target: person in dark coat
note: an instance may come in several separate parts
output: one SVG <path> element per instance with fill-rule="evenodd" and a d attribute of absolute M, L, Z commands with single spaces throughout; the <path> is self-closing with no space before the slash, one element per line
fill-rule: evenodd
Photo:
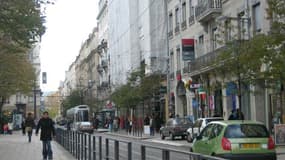
<path fill-rule="evenodd" d="M 52 150 L 51 145 L 52 136 L 55 137 L 55 132 L 54 123 L 52 119 L 50 119 L 47 111 L 46 110 L 43 114 L 43 117 L 39 120 L 36 131 L 36 135 L 38 135 L 39 129 L 41 129 L 40 141 L 41 140 L 43 145 L 43 149 L 42 153 L 43 155 L 43 159 L 47 159 L 48 158 L 50 160 L 53 158 L 53 154 Z"/>
<path fill-rule="evenodd" d="M 28 140 L 30 144 L 31 141 L 32 133 L 34 126 L 35 128 L 34 118 L 32 117 L 32 113 L 28 113 L 28 115 L 27 119 L 26 119 L 24 124 L 26 125 L 24 125 L 25 131 L 26 131 L 28 135 Z"/>
<path fill-rule="evenodd" d="M 21 124 L 22 131 L 23 137 L 25 134 L 25 120 L 23 120 Z"/>

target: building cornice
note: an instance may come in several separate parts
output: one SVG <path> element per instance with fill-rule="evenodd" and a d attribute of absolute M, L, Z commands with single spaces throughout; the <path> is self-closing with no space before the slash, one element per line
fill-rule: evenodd
<path fill-rule="evenodd" d="M 98 21 L 99 19 L 107 7 L 107 0 L 99 12 L 97 18 Z"/>

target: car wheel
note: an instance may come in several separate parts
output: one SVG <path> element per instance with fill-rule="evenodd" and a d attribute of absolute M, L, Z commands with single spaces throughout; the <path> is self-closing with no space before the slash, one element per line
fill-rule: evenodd
<path fill-rule="evenodd" d="M 166 137 L 162 134 L 164 133 L 161 133 L 161 139 L 164 140 L 165 138 Z"/>
<path fill-rule="evenodd" d="M 171 140 L 174 140 L 175 139 L 175 135 L 174 137 L 173 133 L 168 134 L 170 135 Z"/>
<path fill-rule="evenodd" d="M 186 138 L 187 142 L 192 143 L 193 141 L 193 139 L 191 135 L 189 133 Z"/>

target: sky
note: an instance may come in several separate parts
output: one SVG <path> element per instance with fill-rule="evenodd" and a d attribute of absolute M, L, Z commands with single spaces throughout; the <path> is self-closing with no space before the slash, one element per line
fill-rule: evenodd
<path fill-rule="evenodd" d="M 41 89 L 45 92 L 54 91 L 58 90 L 59 85 L 61 80 L 63 81 L 65 78 L 65 72 L 74 61 L 79 52 L 82 43 L 86 40 L 93 29 L 97 24 L 96 18 L 98 14 L 98 0 L 56 0 L 55 5 L 52 5 L 47 8 L 46 15 L 47 16 L 45 25 L 47 28 L 46 32 L 42 37 L 40 54 L 41 62 L 41 72 L 47 72 L 47 84 L 41 84 Z"/>

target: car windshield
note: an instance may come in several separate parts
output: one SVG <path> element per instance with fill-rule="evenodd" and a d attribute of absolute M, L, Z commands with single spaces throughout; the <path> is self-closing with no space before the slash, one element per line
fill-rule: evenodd
<path fill-rule="evenodd" d="M 187 118 L 175 118 L 174 123 L 175 124 L 192 124 L 192 122 Z"/>
<path fill-rule="evenodd" d="M 234 125 L 229 125 L 227 128 L 224 136 L 227 138 L 262 138 L 269 137 L 269 134 L 265 126 L 264 125 L 256 124 L 232 124 Z"/>

